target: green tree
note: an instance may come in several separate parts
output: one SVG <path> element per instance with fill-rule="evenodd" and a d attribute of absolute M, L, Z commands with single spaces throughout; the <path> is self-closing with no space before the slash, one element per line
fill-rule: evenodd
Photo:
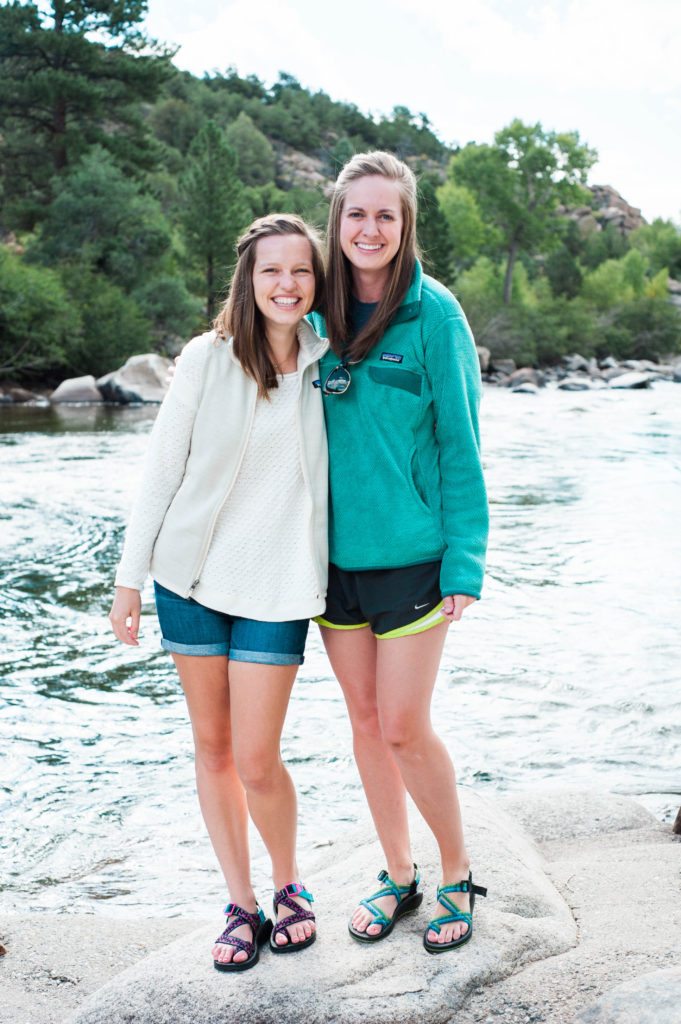
<path fill-rule="evenodd" d="M 642 252 L 646 257 L 654 273 L 666 268 L 671 276 L 676 279 L 681 279 L 681 228 L 671 221 L 658 218 L 649 225 L 644 225 L 633 232 L 630 237 L 631 245 Z"/>
<path fill-rule="evenodd" d="M 452 277 L 452 244 L 448 222 L 438 202 L 436 190 L 437 181 L 432 175 L 424 174 L 419 181 L 419 201 L 417 227 L 417 235 L 423 258 L 424 270 L 445 284 L 449 284 Z"/>
<path fill-rule="evenodd" d="M 620 306 L 609 319 L 600 335 L 597 350 L 599 355 L 612 354 L 619 359 L 649 359 L 660 361 L 671 355 L 681 352 L 681 313 L 665 299 L 642 296 Z"/>
<path fill-rule="evenodd" d="M 80 334 L 81 323 L 78 311 L 70 299 L 57 273 L 49 269 L 26 265 L 20 257 L 0 247 L 0 378 L 33 380 L 43 379 L 64 369 L 67 364 L 67 350 L 71 340 Z"/>
<path fill-rule="evenodd" d="M 470 190 L 449 179 L 437 189 L 438 201 L 448 225 L 452 251 L 452 259 L 455 269 L 460 270 L 468 266 L 479 256 L 489 240 L 490 232 L 484 222 L 474 195 Z"/>
<path fill-rule="evenodd" d="M 196 110 L 188 101 L 171 96 L 154 106 L 149 117 L 149 122 L 157 138 L 166 145 L 178 150 L 185 155 L 198 129 Z"/>
<path fill-rule="evenodd" d="M 632 288 L 625 280 L 623 264 L 622 260 L 609 259 L 601 263 L 593 270 L 588 272 L 584 277 L 581 293 L 584 299 L 597 309 L 606 311 L 624 302 L 629 301 L 634 297 Z"/>
<path fill-rule="evenodd" d="M 577 203 L 587 172 L 596 159 L 595 152 L 579 142 L 577 132 L 559 133 L 544 130 L 540 124 L 526 125 L 516 118 L 508 127 L 496 133 L 494 145 L 469 144 L 451 159 L 450 173 L 454 181 L 467 187 L 475 195 L 484 217 L 498 229 L 502 237 L 506 256 L 506 264 L 503 288 L 504 304 L 510 304 L 515 263 L 520 254 L 550 248 L 555 238 L 555 213 L 558 206 Z"/>
<path fill-rule="evenodd" d="M 5 215 L 10 224 L 30 226 L 40 218 L 51 198 L 51 182 L 96 142 L 107 147 L 127 170 L 150 167 L 156 158 L 156 148 L 140 114 L 140 101 L 152 101 L 169 69 L 169 52 L 145 36 L 140 26 L 147 10 L 147 0 L 47 0 L 43 2 L 15 3 L 0 7 L 0 167 L 5 187 Z"/>
<path fill-rule="evenodd" d="M 147 351 L 151 346 L 151 330 L 137 303 L 103 275 L 96 274 L 82 267 L 74 265 L 61 272 L 71 299 L 78 307 L 81 323 L 81 331 L 69 339 L 66 349 L 67 368 L 75 375 L 91 374 L 97 377 L 118 367 L 131 355 Z"/>
<path fill-rule="evenodd" d="M 178 339 L 186 340 L 201 321 L 202 302 L 190 295 L 183 280 L 176 276 L 162 275 L 149 281 L 132 294 L 143 316 L 150 322 L 155 350 L 168 350 L 173 354 Z"/>
<path fill-rule="evenodd" d="M 243 186 L 237 175 L 237 155 L 226 142 L 223 131 L 212 121 L 207 121 L 190 146 L 187 168 L 181 182 L 181 217 L 188 248 L 193 257 L 203 267 L 208 320 L 214 316 L 219 289 L 218 273 L 232 263 L 234 242 L 251 217 Z"/>
<path fill-rule="evenodd" d="M 568 298 L 575 298 L 579 293 L 582 285 L 583 275 L 578 262 L 565 244 L 561 244 L 559 248 L 554 249 L 549 255 L 545 263 L 545 270 L 554 296 L 564 296 Z"/>
<path fill-rule="evenodd" d="M 275 172 L 275 155 L 272 145 L 266 137 L 255 125 L 248 115 L 243 110 L 234 122 L 226 129 L 225 136 L 227 143 L 237 154 L 239 178 L 246 184 L 252 186 L 264 185 L 274 180 Z"/>
<path fill-rule="evenodd" d="M 156 199 L 143 193 L 135 181 L 125 177 L 109 153 L 96 146 L 57 183 L 55 200 L 51 204 L 39 235 L 31 250 L 32 255 L 50 264 L 76 263 L 103 274 L 128 292 L 160 270 L 162 258 L 168 252 L 171 242 L 170 227 Z"/>
<path fill-rule="evenodd" d="M 579 260 L 583 267 L 592 270 L 608 259 L 620 259 L 629 251 L 630 245 L 628 236 L 612 224 L 608 224 L 604 229 L 590 232 L 584 240 L 578 253 Z"/>

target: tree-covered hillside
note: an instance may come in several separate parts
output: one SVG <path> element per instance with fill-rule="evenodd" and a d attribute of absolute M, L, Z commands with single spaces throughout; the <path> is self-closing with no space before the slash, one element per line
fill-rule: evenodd
<path fill-rule="evenodd" d="M 664 220 L 632 229 L 612 225 L 585 184 L 596 154 L 573 132 L 557 132 L 515 121 L 498 132 L 493 144 L 450 148 L 439 139 L 427 116 L 397 105 L 390 115 L 375 120 L 354 106 L 307 89 L 284 71 L 272 86 L 231 69 L 199 79 L 174 67 L 170 50 L 145 35 L 146 0 L 52 0 L 42 3 L 0 4 L 0 238 L 0 378 L 49 381 L 66 374 L 104 373 L 132 353 L 148 350 L 170 351 L 209 323 L 228 281 L 235 237 L 252 218 L 273 210 L 295 211 L 323 227 L 329 187 L 337 171 L 355 151 L 387 148 L 409 162 L 419 176 L 421 193 L 419 236 L 427 269 L 449 285 L 460 298 L 478 336 L 493 351 L 527 362 L 550 361 L 569 351 L 620 356 L 654 356 L 681 349 L 680 312 L 668 301 L 667 278 L 681 276 L 681 231 Z M 594 215 L 575 218 L 573 210 L 591 206 Z"/>

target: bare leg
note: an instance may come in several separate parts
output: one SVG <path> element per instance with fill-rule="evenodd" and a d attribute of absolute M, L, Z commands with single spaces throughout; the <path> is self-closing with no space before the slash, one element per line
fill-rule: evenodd
<path fill-rule="evenodd" d="M 236 767 L 245 790 L 249 811 L 271 857 L 275 891 L 299 878 L 296 856 L 297 804 L 293 782 L 281 759 L 280 740 L 291 691 L 298 666 L 275 666 L 234 661 L 230 661 L 230 687 L 231 717 Z M 292 943 L 299 942 L 310 936 L 314 928 L 314 923 L 306 921 L 291 926 L 288 930 Z M 279 907 L 279 919 L 292 913 L 285 907 Z M 307 901 L 295 896 L 294 901 L 307 909 Z M 285 935 L 277 934 L 276 942 L 286 945 Z"/>
<path fill-rule="evenodd" d="M 409 884 L 414 878 L 413 860 L 410 847 L 405 788 L 396 759 L 390 746 L 383 739 L 379 721 L 376 684 L 377 646 L 385 642 L 377 640 L 367 627 L 348 631 L 322 628 L 321 632 L 332 667 L 344 693 L 353 732 L 354 754 L 376 830 L 386 858 L 388 872 L 397 884 Z M 381 933 L 381 925 L 368 925 L 370 917 L 364 908 L 358 908 L 352 920 L 353 926 L 371 935 Z M 396 905 L 394 897 L 387 897 L 376 904 L 390 917 Z"/>
<path fill-rule="evenodd" d="M 430 716 L 430 704 L 448 624 L 444 623 L 416 636 L 379 641 L 377 664 L 377 689 L 379 713 L 383 738 L 392 751 L 407 789 L 434 835 L 440 851 L 443 884 L 456 883 L 468 877 L 469 861 L 465 846 L 454 769 L 446 747 L 433 731 Z M 466 933 L 468 927 L 464 922 L 444 926 L 439 936 L 431 930 L 428 934 L 429 942 L 449 942 Z M 456 894 L 455 903 L 463 910 L 469 910 L 468 894 Z"/>
<path fill-rule="evenodd" d="M 185 694 L 194 736 L 196 781 L 200 806 L 211 841 L 227 885 L 231 901 L 253 912 L 257 906 L 250 879 L 246 794 L 234 764 L 231 735 L 228 658 L 221 656 L 192 656 L 173 654 Z M 235 962 L 246 960 L 246 952 L 234 952 L 234 946 L 217 943 L 213 948 L 213 958 L 228 963 L 234 954 Z M 252 938 L 250 926 L 234 930 L 235 936 L 248 940 Z"/>

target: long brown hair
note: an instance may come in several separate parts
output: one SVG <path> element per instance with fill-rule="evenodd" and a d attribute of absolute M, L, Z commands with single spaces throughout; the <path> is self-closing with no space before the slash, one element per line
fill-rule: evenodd
<path fill-rule="evenodd" d="M 315 286 L 313 309 L 322 308 L 325 291 L 325 278 L 324 257 L 321 241 L 317 233 L 299 217 L 291 214 L 270 214 L 254 221 L 236 242 L 237 261 L 232 277 L 228 296 L 213 323 L 214 329 L 221 338 L 232 337 L 234 353 L 246 373 L 257 382 L 259 397 L 267 397 L 269 390 L 278 387 L 276 369 L 271 357 L 263 317 L 255 302 L 253 278 L 257 241 L 271 236 L 300 235 L 310 242 Z"/>
<path fill-rule="evenodd" d="M 355 155 L 342 169 L 335 184 L 330 206 L 328 225 L 328 258 L 327 279 L 328 297 L 325 317 L 330 344 L 336 353 L 346 355 L 352 362 L 361 360 L 386 331 L 395 313 L 403 301 L 411 282 L 418 253 L 416 234 L 417 204 L 417 191 L 416 178 L 409 167 L 389 152 L 375 151 Z M 372 317 L 348 346 L 348 339 L 351 333 L 350 304 L 352 292 L 352 268 L 340 245 L 340 222 L 346 195 L 350 184 L 366 176 L 380 176 L 396 183 L 400 193 L 403 221 L 400 245 L 391 265 L 391 272 L 387 287 Z"/>

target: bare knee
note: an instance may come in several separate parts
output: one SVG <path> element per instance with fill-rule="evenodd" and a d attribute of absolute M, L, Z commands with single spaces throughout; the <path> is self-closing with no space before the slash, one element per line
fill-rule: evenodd
<path fill-rule="evenodd" d="M 364 703 L 353 703 L 348 709 L 355 741 L 364 739 L 381 740 L 381 729 L 377 705 L 371 701 Z"/>
<path fill-rule="evenodd" d="M 423 752 L 429 741 L 431 734 L 431 730 L 425 727 L 408 716 L 389 716 L 380 719 L 381 736 L 383 740 L 396 756 L 418 756 Z"/>
<path fill-rule="evenodd" d="M 232 770 L 234 766 L 234 758 L 229 739 L 222 737 L 202 737 L 194 735 L 195 747 L 195 761 L 197 770 L 202 770 L 210 774 L 223 774 Z"/>
<path fill-rule="evenodd" d="M 284 768 L 278 751 L 273 755 L 272 751 L 263 752 L 253 751 L 246 754 L 236 754 L 236 768 L 240 779 L 245 789 L 250 792 L 261 793 L 268 792 L 279 783 Z"/>

